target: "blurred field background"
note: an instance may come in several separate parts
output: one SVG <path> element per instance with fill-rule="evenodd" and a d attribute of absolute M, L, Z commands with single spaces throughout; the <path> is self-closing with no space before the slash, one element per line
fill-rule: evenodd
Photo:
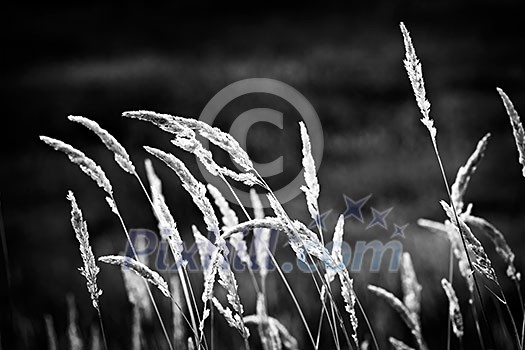
<path fill-rule="evenodd" d="M 525 40 L 522 21 L 524 6 L 520 1 L 396 1 L 341 6 L 334 3 L 290 4 L 277 11 L 277 2 L 217 4 L 210 2 L 152 5 L 143 2 L 113 5 L 91 2 L 68 8 L 44 4 L 5 9 L 2 13 L 1 89 L 3 122 L 1 138 L 0 197 L 10 261 L 12 288 L 8 288 L 4 267 L 1 271 L 1 337 L 4 349 L 41 349 L 45 344 L 43 314 L 52 314 L 63 347 L 66 343 L 66 293 L 73 293 L 78 302 L 82 332 L 87 338 L 90 324 L 97 321 L 82 279 L 76 268 L 81 265 L 77 244 L 69 222 L 69 208 L 65 197 L 68 189 L 74 190 L 86 218 L 96 255 L 119 253 L 124 247 L 124 236 L 96 186 L 62 155 L 41 144 L 37 135 L 46 135 L 68 141 L 96 160 L 108 172 L 129 228 L 156 228 L 156 224 L 139 186 L 118 167 L 94 135 L 65 119 L 69 114 L 82 115 L 97 121 L 123 143 L 143 175 L 144 144 L 170 150 L 169 137 L 151 125 L 119 117 L 124 110 L 144 109 L 197 117 L 212 96 L 227 85 L 241 79 L 259 77 L 281 80 L 299 90 L 315 106 L 323 127 L 326 148 L 319 173 L 322 211 L 333 209 L 327 221 L 329 240 L 338 215 L 344 211 L 343 193 L 354 199 L 373 194 L 364 210 L 365 224 L 347 219 L 345 239 L 350 245 L 358 239 L 388 240 L 390 233 L 380 229 L 364 230 L 371 217 L 370 206 L 381 210 L 394 207 L 387 219 L 389 225 L 409 223 L 403 249 L 411 253 L 423 290 L 423 333 L 432 350 L 446 347 L 446 298 L 438 281 L 448 273 L 448 243 L 417 227 L 417 218 L 445 219 L 438 201 L 446 196 L 427 133 L 419 121 L 419 115 L 402 62 L 404 51 L 398 23 L 403 20 L 410 29 L 423 69 L 447 174 L 451 180 L 485 133 L 493 133 L 486 155 L 472 182 L 466 198 L 474 204 L 475 213 L 494 223 L 505 235 L 516 253 L 517 267 L 524 268 L 525 181 L 522 177 L 508 119 L 495 88 L 502 87 L 525 116 Z M 387 272 L 385 263 L 380 273 L 354 273 L 355 287 L 384 346 L 389 335 L 409 341 L 409 332 L 390 308 L 366 291 L 367 283 L 377 284 L 400 295 L 399 275 Z M 129 347 L 130 311 L 118 270 L 103 266 L 99 282 L 104 292 L 101 304 L 112 350 Z M 248 141 L 250 155 L 262 163 L 286 153 L 286 164 L 300 169 L 300 147 L 298 131 L 279 136 L 278 129 L 261 127 L 253 131 Z M 190 227 L 194 222 L 204 228 L 197 212 L 171 172 L 156 161 L 155 166 L 164 181 L 166 198 L 186 238 L 191 241 Z M 281 320 L 300 341 L 301 347 L 308 348 L 307 338 L 288 297 L 276 275 L 270 278 L 271 290 L 279 290 L 269 300 L 269 313 Z M 289 277 L 314 329 L 319 305 L 310 277 L 298 272 Z M 510 282 L 504 278 L 504 266 L 488 241 L 481 237 L 509 293 L 517 317 L 519 306 Z M 245 99 L 222 113 L 217 125 L 225 125 L 248 107 L 258 107 L 258 100 Z M 291 216 L 310 222 L 303 196 L 285 204 Z M 216 339 L 218 348 L 228 348 L 240 340 L 221 320 L 216 331 L 233 335 Z M 253 290 L 241 283 L 241 295 L 250 314 L 254 309 Z M 466 315 L 468 334 L 464 343 L 476 344 L 472 319 Z M 287 125 L 292 125 L 299 119 L 290 106 L 283 106 Z M 466 314 L 465 282 L 456 278 L 456 286 Z M 499 342 L 508 337 L 495 319 L 492 329 Z M 161 336 L 154 319 L 148 331 L 152 338 Z M 198 176 L 195 160 L 178 152 Z M 487 292 L 485 298 L 491 315 L 498 314 Z M 285 260 L 291 258 L 286 247 L 278 256 Z M 195 286 L 201 284 L 201 275 L 194 275 Z M 360 337 L 367 333 L 362 323 Z"/>

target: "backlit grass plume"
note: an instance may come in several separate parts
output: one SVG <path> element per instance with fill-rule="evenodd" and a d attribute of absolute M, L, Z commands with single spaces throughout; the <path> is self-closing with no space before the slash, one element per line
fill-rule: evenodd
<path fill-rule="evenodd" d="M 76 122 L 84 126 L 94 132 L 101 140 L 108 149 L 114 153 L 115 160 L 120 167 L 127 172 L 135 176 L 136 172 L 134 165 L 133 165 L 127 152 L 124 148 L 109 132 L 104 129 L 100 127 L 98 123 L 87 118 L 79 116 L 70 116 L 67 118 L 71 121 Z"/>
<path fill-rule="evenodd" d="M 182 149 L 195 155 L 200 162 L 204 165 L 208 172 L 215 176 L 226 176 L 238 182 L 244 183 L 245 185 L 250 186 L 261 183 L 254 174 L 250 172 L 238 173 L 225 167 L 219 165 L 213 160 L 213 156 L 210 150 L 206 148 L 195 138 L 195 134 L 183 136 L 178 135 L 175 139 L 171 141 L 174 145 Z"/>
<path fill-rule="evenodd" d="M 153 210 L 158 222 L 158 226 L 161 237 L 167 241 L 174 258 L 177 265 L 186 264 L 186 261 L 184 260 L 182 255 L 184 247 L 177 225 L 166 203 L 162 190 L 162 183 L 156 174 L 150 160 L 146 159 L 145 164 L 146 172 L 150 186 Z"/>
<path fill-rule="evenodd" d="M 237 140 L 232 136 L 215 127 L 213 127 L 206 123 L 196 119 L 179 117 L 174 117 L 180 124 L 197 132 L 203 137 L 229 154 L 234 162 L 238 164 L 245 171 L 253 171 L 254 169 L 252 161 L 244 149 L 239 144 Z"/>
<path fill-rule="evenodd" d="M 459 214 L 463 211 L 464 203 L 464 196 L 471 178 L 484 155 L 490 136 L 490 133 L 487 133 L 478 143 L 476 148 L 465 164 L 461 167 L 459 169 L 456 176 L 456 179 L 451 188 L 451 194 L 452 200 Z"/>
<path fill-rule="evenodd" d="M 525 132 L 522 123 L 518 114 L 513 104 L 510 99 L 505 92 L 501 88 L 496 88 L 503 102 L 508 115 L 509 116 L 519 156 L 518 159 L 519 162 L 522 166 L 522 174 L 525 178 Z"/>
<path fill-rule="evenodd" d="M 153 285 L 157 287 L 166 297 L 171 298 L 168 285 L 164 279 L 156 272 L 152 270 L 148 267 L 142 263 L 129 257 L 125 256 L 120 256 L 111 255 L 107 256 L 103 256 L 98 258 L 99 261 L 105 263 L 131 269 L 131 270 Z"/>
<path fill-rule="evenodd" d="M 82 152 L 74 147 L 59 140 L 44 136 L 40 136 L 41 140 L 56 150 L 66 154 L 72 163 L 77 164 L 84 173 L 85 173 L 95 181 L 100 188 L 104 189 L 111 197 L 113 193 L 111 184 L 102 169 L 91 159 Z"/>
<path fill-rule="evenodd" d="M 192 132 L 188 128 L 180 124 L 173 116 L 166 114 L 157 113 L 148 111 L 131 111 L 122 113 L 123 116 L 126 117 L 140 120 L 147 121 L 155 125 L 160 128 L 160 129 L 173 134 L 189 134 Z"/>
<path fill-rule="evenodd" d="M 161 160 L 177 174 L 184 189 L 189 193 L 193 200 L 193 201 L 202 213 L 205 222 L 207 226 L 208 231 L 212 232 L 218 236 L 219 224 L 210 202 L 206 196 L 206 187 L 193 176 L 184 164 L 184 163 L 174 156 L 155 148 L 144 146 L 145 150 Z"/>
<path fill-rule="evenodd" d="M 238 314 L 234 314 L 230 308 L 222 306 L 222 305 L 214 296 L 212 300 L 214 305 L 217 309 L 221 315 L 223 315 L 229 326 L 235 329 L 246 339 L 248 338 L 250 334 L 248 328 L 244 326 L 244 322 L 242 318 Z"/>
<path fill-rule="evenodd" d="M 89 234 L 87 229 L 87 225 L 83 218 L 82 213 L 76 201 L 76 199 L 72 191 L 69 191 L 67 197 L 71 204 L 71 223 L 79 244 L 80 253 L 83 261 L 83 267 L 79 268 L 80 273 L 86 278 L 87 289 L 91 296 L 92 304 L 95 309 L 99 310 L 99 298 L 102 294 L 102 290 L 97 286 L 97 276 L 100 270 L 96 263 L 89 239 Z"/>
<path fill-rule="evenodd" d="M 341 286 L 341 294 L 345 303 L 345 310 L 349 315 L 352 328 L 353 330 L 352 337 L 357 349 L 359 346 L 357 337 L 358 319 L 355 311 L 356 297 L 353 287 L 353 280 L 350 276 L 343 262 L 342 250 L 342 246 L 344 231 L 344 216 L 340 214 L 335 228 L 332 243 L 332 249 L 330 258 L 332 262 L 331 267 L 327 268 L 327 272 L 325 276 L 328 284 L 331 283 L 336 275 L 338 276 Z M 321 298 L 325 298 L 326 286 L 322 285 Z"/>
<path fill-rule="evenodd" d="M 514 263 L 515 255 L 506 240 L 503 234 L 493 225 L 486 220 L 472 215 L 468 215 L 464 217 L 465 223 L 474 228 L 476 228 L 489 237 L 495 247 L 496 252 L 500 255 L 507 265 L 507 276 L 512 279 L 519 281 L 521 278 L 521 274 L 516 269 Z"/>
<path fill-rule="evenodd" d="M 132 111 L 128 112 L 124 112 L 123 116 L 151 122 L 163 130 L 174 134 L 192 137 L 192 131 L 198 132 L 201 136 L 205 138 L 228 153 L 236 163 L 242 167 L 244 171 L 254 171 L 253 164 L 248 155 L 240 146 L 236 139 L 224 132 L 201 121 L 194 119 L 175 116 L 148 111 Z"/>
<path fill-rule="evenodd" d="M 300 122 L 302 146 L 303 144 L 302 151 L 303 156 L 302 161 L 306 186 L 301 186 L 301 190 L 305 193 L 308 209 L 313 220 L 320 226 L 319 222 L 319 213 L 318 200 L 320 189 L 317 177 L 315 163 L 312 154 L 310 139 L 304 122 Z"/>
<path fill-rule="evenodd" d="M 461 218 L 455 216 L 451 207 L 446 202 L 442 201 L 440 202 L 448 217 L 454 224 L 454 228 L 460 232 L 463 236 L 466 244 L 468 248 L 472 253 L 474 257 L 472 264 L 475 270 L 486 277 L 494 281 L 498 281 L 496 275 L 489 258 L 485 252 L 483 247 L 478 239 L 474 235 L 470 229 Z"/>
<path fill-rule="evenodd" d="M 400 24 L 401 31 L 403 35 L 405 50 L 405 58 L 404 63 L 416 100 L 418 106 L 423 117 L 422 117 L 421 121 L 427 128 L 430 133 L 433 140 L 435 139 L 437 132 L 436 128 L 434 126 L 434 122 L 430 117 L 430 103 L 427 99 L 422 70 L 422 66 L 417 56 L 409 32 L 402 21 Z"/>

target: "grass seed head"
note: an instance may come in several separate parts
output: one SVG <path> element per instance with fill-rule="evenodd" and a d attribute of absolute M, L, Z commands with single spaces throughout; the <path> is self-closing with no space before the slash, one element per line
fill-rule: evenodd
<path fill-rule="evenodd" d="M 525 132 L 522 123 L 518 114 L 513 104 L 510 99 L 502 89 L 496 88 L 504 104 L 506 110 L 509 117 L 512 128 L 519 157 L 518 158 L 519 163 L 522 165 L 522 174 L 525 178 Z"/>
<path fill-rule="evenodd" d="M 127 152 L 123 146 L 106 130 L 100 127 L 98 123 L 87 118 L 79 116 L 70 116 L 67 118 L 71 121 L 76 122 L 84 126 L 94 132 L 102 141 L 107 148 L 114 153 L 115 160 L 120 167 L 125 171 L 133 175 L 137 173 L 136 172 L 134 165 L 133 165 Z"/>
<path fill-rule="evenodd" d="M 97 184 L 100 187 L 106 191 L 111 197 L 113 192 L 111 184 L 105 174 L 101 167 L 96 164 L 93 160 L 88 157 L 82 152 L 74 147 L 59 140 L 44 136 L 40 136 L 41 140 L 56 150 L 66 154 L 72 163 L 77 164 L 83 172 L 93 179 Z"/>

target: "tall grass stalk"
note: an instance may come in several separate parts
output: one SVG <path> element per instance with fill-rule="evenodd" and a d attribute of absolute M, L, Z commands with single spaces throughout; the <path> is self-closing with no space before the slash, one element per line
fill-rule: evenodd
<path fill-rule="evenodd" d="M 138 260 L 138 257 L 122 217 L 118 209 L 114 196 L 112 186 L 101 167 L 83 153 L 70 145 L 58 140 L 44 136 L 40 136 L 41 140 L 56 150 L 65 153 L 73 164 L 77 164 L 83 172 L 89 176 L 100 187 L 106 192 L 108 196 L 106 199 L 112 211 L 118 218 L 124 230 L 127 240 L 135 258 Z M 149 295 L 162 328 L 168 344 L 171 350 L 173 349 L 165 327 L 148 284 L 146 285 Z"/>
<path fill-rule="evenodd" d="M 153 307 L 160 324 L 163 333 L 167 343 L 170 350 L 174 350 L 168 333 L 161 315 L 148 283 L 145 279 L 143 282 L 146 286 L 149 298 L 152 302 Z M 138 261 L 139 259 L 130 236 L 129 237 L 129 232 L 127 228 L 115 202 L 113 196 L 112 199 L 114 204 L 115 212 L 118 218 L 122 228 L 125 233 L 129 246 L 133 254 L 134 258 Z"/>
<path fill-rule="evenodd" d="M 192 328 L 196 333 L 197 325 L 195 317 L 195 313 L 197 313 L 197 317 L 200 324 L 200 318 L 198 312 L 195 312 L 198 310 L 192 286 L 191 285 L 189 277 L 187 274 L 185 264 L 177 264 L 177 271 L 183 292 L 185 300 L 189 312 Z M 149 159 L 145 160 L 145 166 L 151 189 L 151 196 L 150 196 L 138 174 L 134 174 L 141 187 L 155 215 L 158 218 L 160 226 L 160 219 L 163 213 L 159 213 L 159 209 L 154 203 L 151 197 L 152 196 L 157 196 L 158 200 L 162 200 L 163 197 L 161 181 L 156 175 Z M 173 247 L 170 243 L 169 247 L 175 261 L 177 261 L 179 254 L 173 250 Z M 198 341 L 197 337 L 194 341 Z"/>
<path fill-rule="evenodd" d="M 294 224 L 286 212 L 265 180 L 256 172 L 264 187 L 269 191 L 268 198 L 273 209 L 276 213 L 276 215 L 281 216 L 287 223 L 287 227 L 291 227 L 295 230 Z M 335 306 L 335 302 L 329 283 L 325 280 L 323 275 L 317 265 L 313 270 L 325 287 L 331 304 Z M 348 335 L 344 326 L 343 318 L 339 312 L 337 307 L 335 307 L 336 314 L 341 326 L 343 332 L 348 341 L 348 346 L 351 347 Z M 323 246 L 326 255 L 322 259 L 318 259 L 323 263 L 329 263 L 335 266 L 333 260 Z M 312 280 L 313 280 L 320 298 L 321 297 L 322 293 L 318 285 L 314 274 L 312 274 Z M 306 241 L 305 243 L 299 234 L 296 239 L 298 238 L 299 246 L 306 247 Z M 308 249 L 305 249 L 308 257 L 313 264 L 314 260 Z M 329 320 L 331 330 L 335 339 L 335 334 L 337 331 Z M 326 306 L 322 297 L 321 299 L 323 303 L 323 308 L 326 309 Z M 298 258 L 304 262 L 307 263 L 304 259 L 297 255 Z M 293 249 L 293 241 L 291 241 L 289 236 L 289 241 Z M 370 329 L 372 337 L 374 337 L 373 331 Z M 323 269 L 322 264 L 320 269 Z M 351 292 L 355 294 L 352 289 Z M 364 316 L 366 318 L 365 313 Z"/>
<path fill-rule="evenodd" d="M 417 103 L 423 116 L 421 120 L 428 130 L 430 135 L 434 151 L 441 173 L 442 177 L 454 216 L 458 225 L 458 231 L 460 235 L 463 246 L 470 268 L 474 272 L 473 276 L 476 292 L 481 305 L 482 315 L 483 319 L 491 340 L 492 344 L 494 344 L 493 336 L 491 331 L 485 311 L 485 307 L 476 275 L 474 271 L 474 266 L 468 253 L 467 245 L 461 228 L 459 224 L 458 214 L 451 194 L 450 188 L 439 152 L 436 139 L 437 130 L 434 126 L 434 121 L 429 117 L 430 109 L 430 104 L 426 98 L 426 94 L 421 65 L 417 57 L 408 31 L 402 21 L 400 25 L 404 40 L 406 52 L 405 66 L 413 88 Z"/>

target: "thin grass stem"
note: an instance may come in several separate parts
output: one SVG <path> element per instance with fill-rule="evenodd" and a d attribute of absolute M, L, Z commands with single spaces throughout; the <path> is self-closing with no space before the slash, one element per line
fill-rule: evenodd
<path fill-rule="evenodd" d="M 105 350 L 108 350 L 108 348 L 106 336 L 105 330 L 102 319 L 101 312 L 99 307 L 97 307 L 97 313 L 99 321 L 104 347 Z"/>
<path fill-rule="evenodd" d="M 154 308 L 156 314 L 159 321 L 166 340 L 170 349 L 170 350 L 174 350 L 169 336 L 161 316 L 154 298 L 149 285 L 147 281 L 144 280 L 148 293 L 150 299 Z M 138 261 L 139 259 L 130 237 L 128 230 L 119 211 L 113 195 L 111 195 L 111 199 L 112 199 L 115 205 L 115 211 L 117 216 L 124 231 L 129 244 L 135 259 Z"/>
<path fill-rule="evenodd" d="M 470 268 L 473 273 L 472 274 L 477 295 L 480 301 L 482 314 L 483 319 L 492 344 L 495 344 L 494 340 L 493 335 L 490 329 L 487 317 L 485 311 L 485 307 L 478 282 L 473 264 L 469 254 L 461 225 L 459 225 L 459 218 L 454 203 L 453 203 L 449 184 L 447 179 L 442 161 L 438 150 L 436 138 L 431 135 L 431 138 L 434 150 L 440 169 L 450 203 L 457 223 L 458 232 L 460 236 Z"/>

